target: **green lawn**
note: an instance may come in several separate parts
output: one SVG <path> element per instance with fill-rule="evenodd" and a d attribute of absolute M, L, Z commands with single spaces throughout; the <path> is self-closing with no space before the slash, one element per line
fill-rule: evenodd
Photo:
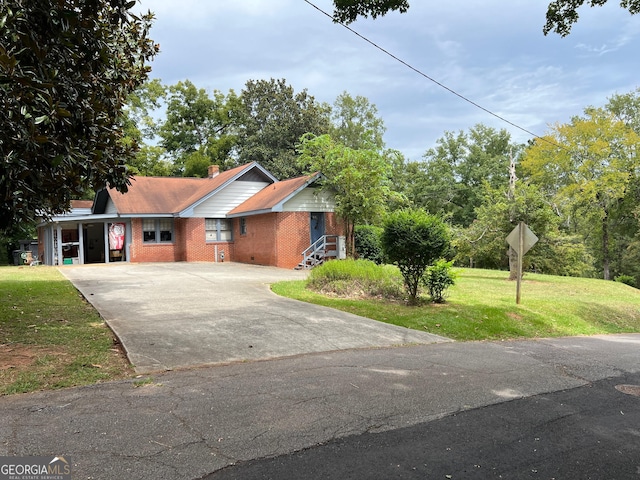
<path fill-rule="evenodd" d="M 345 299 L 325 296 L 306 289 L 304 281 L 281 282 L 272 286 L 273 291 L 280 295 L 312 303 L 328 306 L 377 320 L 441 335 L 457 340 L 477 340 L 587 335 L 632 332 L 640 332 L 640 291 L 624 284 L 602 280 L 527 274 L 522 283 L 522 297 L 520 306 L 516 304 L 516 283 L 508 281 L 508 272 L 473 269 L 457 269 L 459 275 L 456 285 L 450 289 L 446 304 L 425 304 L 413 308 L 402 303 L 382 300 Z"/>
<path fill-rule="evenodd" d="M 85 301 L 74 287 L 54 267 L 22 267 L 8 266 L 0 268 L 0 394 L 6 394 L 81 385 L 131 376 L 133 371 L 115 342 L 113 334 L 92 306 Z"/>

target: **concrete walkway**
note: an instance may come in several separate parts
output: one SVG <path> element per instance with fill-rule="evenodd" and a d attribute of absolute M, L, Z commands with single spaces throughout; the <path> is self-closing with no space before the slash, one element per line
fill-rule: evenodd
<path fill-rule="evenodd" d="M 222 263 L 175 263 L 90 265 L 62 267 L 61 271 L 97 309 L 122 342 L 129 358 L 138 373 L 143 373 L 187 367 L 292 356 L 303 354 L 341 350 L 445 342 L 450 340 L 432 334 L 389 325 L 354 315 L 277 296 L 270 291 L 269 284 L 282 280 L 297 280 L 306 278 L 307 272 L 226 262 Z"/>

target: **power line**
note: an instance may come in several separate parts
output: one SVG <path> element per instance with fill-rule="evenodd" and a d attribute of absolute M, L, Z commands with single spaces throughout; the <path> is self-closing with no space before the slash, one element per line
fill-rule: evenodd
<path fill-rule="evenodd" d="M 314 4 L 309 0 L 303 0 L 308 4 L 326 16 L 366 42 L 416 73 L 432 82 L 456 96 L 483 111 L 516 128 L 536 138 L 560 148 L 565 148 L 557 144 L 524 128 L 482 106 L 431 77 L 374 42 L 353 29 L 344 23 L 334 20 L 333 16 Z"/>

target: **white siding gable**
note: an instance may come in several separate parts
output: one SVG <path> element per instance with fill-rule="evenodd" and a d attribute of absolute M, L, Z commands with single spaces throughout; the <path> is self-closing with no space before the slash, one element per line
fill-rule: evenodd
<path fill-rule="evenodd" d="M 251 197 L 270 184 L 269 182 L 247 181 L 235 181 L 224 188 L 213 196 L 194 208 L 193 217 L 200 218 L 219 218 L 223 217 L 231 210 L 239 205 L 246 200 Z"/>
<path fill-rule="evenodd" d="M 104 213 L 106 214 L 110 214 L 115 215 L 118 213 L 114 203 L 111 198 L 108 198 Z"/>
<path fill-rule="evenodd" d="M 333 196 L 329 192 L 314 188 L 306 188 L 283 204 L 283 211 L 297 211 L 320 212 L 332 212 L 335 208 L 335 202 Z"/>

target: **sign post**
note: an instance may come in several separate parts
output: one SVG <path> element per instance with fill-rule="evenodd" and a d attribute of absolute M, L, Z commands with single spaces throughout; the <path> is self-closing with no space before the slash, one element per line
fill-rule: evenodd
<path fill-rule="evenodd" d="M 538 241 L 538 237 L 533 233 L 525 223 L 521 221 L 512 231 L 507 237 L 507 243 L 517 252 L 517 280 L 516 303 L 520 305 L 521 297 L 521 284 L 523 265 L 523 257 L 530 248 Z"/>

